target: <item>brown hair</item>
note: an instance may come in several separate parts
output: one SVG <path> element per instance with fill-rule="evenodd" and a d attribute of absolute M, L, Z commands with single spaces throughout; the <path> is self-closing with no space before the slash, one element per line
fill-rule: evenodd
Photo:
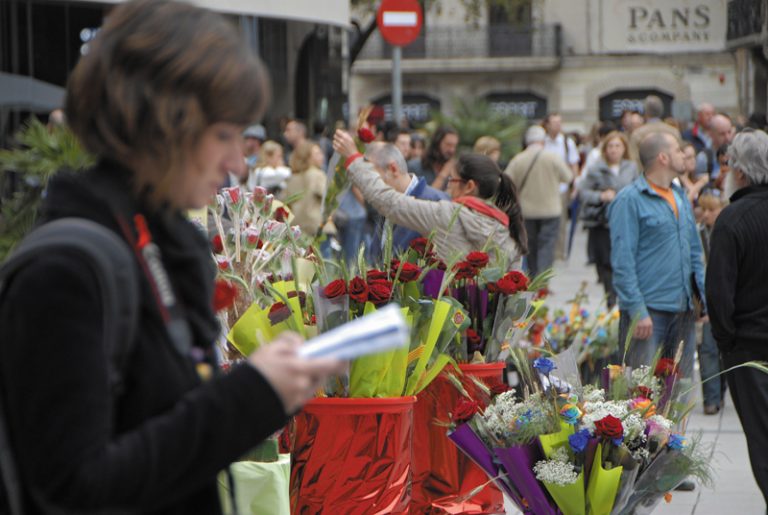
<path fill-rule="evenodd" d="M 314 147 L 319 145 L 313 141 L 305 141 L 300 144 L 292 151 L 289 161 L 289 166 L 293 173 L 302 173 L 312 167 L 311 162 L 311 154 Z"/>
<path fill-rule="evenodd" d="M 703 209 L 710 210 L 715 210 L 724 208 L 728 203 L 726 199 L 720 196 L 717 196 L 710 193 L 705 193 L 698 197 L 697 202 L 699 207 Z"/>
<path fill-rule="evenodd" d="M 606 155 L 606 149 L 607 145 L 611 140 L 615 139 L 619 139 L 624 146 L 624 152 L 622 155 L 623 160 L 629 160 L 629 146 L 628 141 L 626 135 L 622 132 L 614 130 L 608 133 L 602 140 L 600 150 L 601 156 L 606 163 L 608 162 Z"/>
<path fill-rule="evenodd" d="M 113 8 L 86 55 L 82 57 L 69 78 L 65 106 L 70 126 L 86 148 L 100 158 L 116 161 L 132 170 L 136 192 L 148 191 L 152 203 L 171 202 L 170 195 L 186 171 L 185 161 L 205 130 L 213 123 L 223 122 L 246 126 L 262 115 L 269 93 L 266 72 L 258 60 L 239 37 L 234 27 L 218 14 L 185 3 L 169 0 L 132 0 Z"/>

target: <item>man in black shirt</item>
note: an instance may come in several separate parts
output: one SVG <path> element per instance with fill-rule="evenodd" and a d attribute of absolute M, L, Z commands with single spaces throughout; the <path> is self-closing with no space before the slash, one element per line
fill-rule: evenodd
<path fill-rule="evenodd" d="M 768 361 L 768 135 L 761 131 L 746 131 L 737 135 L 729 149 L 731 172 L 739 190 L 731 197 L 731 204 L 723 210 L 712 231 L 710 257 L 706 280 L 706 292 L 713 335 L 723 356 L 725 368 L 752 360 Z M 727 377 L 733 400 L 745 433 L 754 476 L 768 504 L 768 387 L 768 375 L 750 367 L 742 367 L 728 373 Z"/>

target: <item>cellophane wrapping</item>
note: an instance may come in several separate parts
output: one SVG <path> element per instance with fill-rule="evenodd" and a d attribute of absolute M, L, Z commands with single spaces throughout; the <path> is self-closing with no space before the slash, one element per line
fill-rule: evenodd
<path fill-rule="evenodd" d="M 458 403 L 460 396 L 458 389 L 442 374 L 417 396 L 414 414 L 413 498 L 410 514 L 460 514 L 487 515 L 504 513 L 503 494 L 494 484 L 489 484 L 475 495 L 467 497 L 473 490 L 489 482 L 489 476 L 455 446 L 447 436 L 447 428 L 434 422 L 450 420 L 450 413 Z M 462 383 L 468 384 L 470 374 L 491 386 L 502 382 L 505 363 L 463 364 L 459 366 L 464 376 Z"/>
<path fill-rule="evenodd" d="M 414 397 L 370 399 L 322 398 L 311 400 L 300 413 L 295 416 L 292 425 L 291 514 L 341 513 L 350 515 L 403 514 L 408 513 L 411 497 L 411 471 Z"/>

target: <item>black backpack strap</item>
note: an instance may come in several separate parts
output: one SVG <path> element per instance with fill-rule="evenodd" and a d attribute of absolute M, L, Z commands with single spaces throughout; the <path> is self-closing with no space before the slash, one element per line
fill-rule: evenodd
<path fill-rule="evenodd" d="M 103 312 L 103 337 L 111 393 L 114 399 L 122 393 L 124 382 L 124 370 L 133 348 L 137 328 L 139 289 L 133 254 L 125 241 L 112 231 L 97 223 L 81 218 L 63 218 L 41 225 L 27 235 L 0 269 L 0 299 L 6 285 L 18 271 L 51 253 L 62 252 L 75 253 L 95 274 L 99 287 Z M 22 514 L 22 490 L 8 432 L 7 413 L 3 406 L 3 397 L 0 391 L 0 470 L 2 481 L 14 515 Z"/>

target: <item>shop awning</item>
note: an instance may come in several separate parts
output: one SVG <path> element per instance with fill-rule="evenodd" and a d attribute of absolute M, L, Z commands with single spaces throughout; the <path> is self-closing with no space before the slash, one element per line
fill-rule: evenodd
<path fill-rule="evenodd" d="M 221 13 L 247 15 L 301 21 L 340 26 L 348 26 L 350 21 L 350 0 L 189 0 L 198 5 Z M 113 4 L 120 3 L 124 0 L 77 0 L 81 2 L 90 3 Z M 71 3 L 72 0 L 47 0 L 56 2 Z"/>
<path fill-rule="evenodd" d="M 34 112 L 47 112 L 62 107 L 65 94 L 64 88 L 30 77 L 0 72 L 0 109 L 16 109 Z"/>

